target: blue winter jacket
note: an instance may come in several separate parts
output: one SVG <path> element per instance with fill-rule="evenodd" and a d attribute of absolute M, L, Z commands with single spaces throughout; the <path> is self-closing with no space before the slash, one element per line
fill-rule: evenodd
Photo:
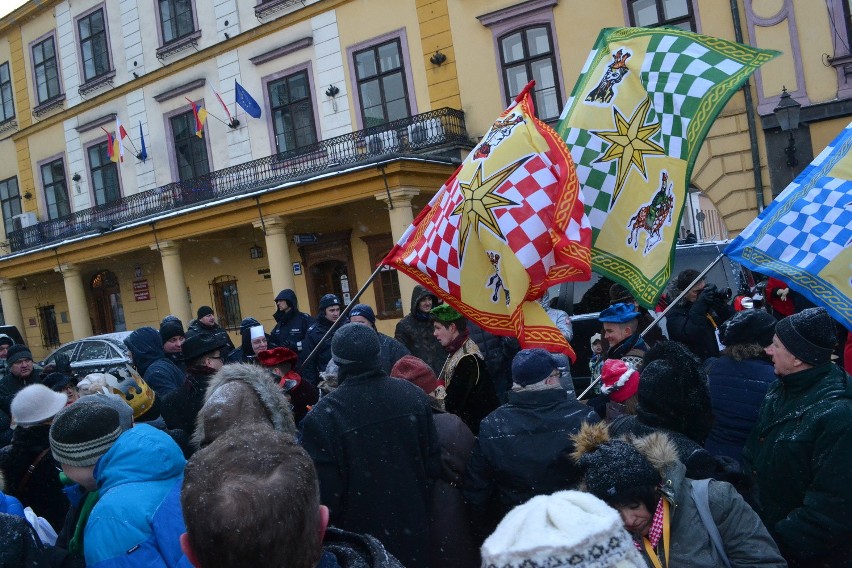
<path fill-rule="evenodd" d="M 162 339 L 158 331 L 150 327 L 143 327 L 136 330 L 123 341 L 132 354 L 134 364 L 146 383 L 160 396 L 178 388 L 184 383 L 184 373 L 172 360 L 167 358 L 163 349 Z"/>
<path fill-rule="evenodd" d="M 101 568 L 126 567 L 190 567 L 189 563 L 181 550 L 179 540 L 185 528 L 180 505 L 180 497 L 185 461 L 178 445 L 165 433 L 146 424 L 140 424 L 123 433 L 108 452 L 99 459 L 94 471 L 94 477 L 101 495 L 87 522 L 84 535 L 84 553 L 87 566 Z"/>
<path fill-rule="evenodd" d="M 757 421 L 760 408 L 770 385 L 777 380 L 772 362 L 764 359 L 747 359 L 739 362 L 728 356 L 723 356 L 708 363 L 708 383 L 714 417 L 713 427 L 705 443 L 705 449 L 714 455 L 728 456 L 742 463 L 742 452 L 751 431 Z"/>

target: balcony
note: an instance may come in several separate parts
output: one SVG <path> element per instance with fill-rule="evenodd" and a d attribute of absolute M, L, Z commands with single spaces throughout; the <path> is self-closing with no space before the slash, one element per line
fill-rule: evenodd
<path fill-rule="evenodd" d="M 127 224 L 183 208 L 272 187 L 281 183 L 344 166 L 366 162 L 388 155 L 416 155 L 451 151 L 460 146 L 470 147 L 462 111 L 449 108 L 443 108 L 326 140 L 213 172 L 201 177 L 172 183 L 125 197 L 112 202 L 72 213 L 64 217 L 42 222 L 9 233 L 9 246 L 12 253 L 56 243 L 72 237 L 105 232 Z"/>

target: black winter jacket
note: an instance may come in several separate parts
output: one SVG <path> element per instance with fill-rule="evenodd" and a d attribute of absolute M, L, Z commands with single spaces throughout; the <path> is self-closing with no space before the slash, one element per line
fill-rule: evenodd
<path fill-rule="evenodd" d="M 501 519 L 513 508 L 535 496 L 572 488 L 582 479 L 582 473 L 569 456 L 575 447 L 569 436 L 577 433 L 584 422 L 595 423 L 601 420 L 592 409 L 574 399 L 567 398 L 563 388 L 536 391 L 508 392 L 508 402 L 495 410 L 481 422 L 479 436 L 468 466 L 464 491 L 475 529 L 481 540 L 492 532 Z"/>
<path fill-rule="evenodd" d="M 283 299 L 290 304 L 291 310 L 286 313 L 278 310 L 273 316 L 277 323 L 270 334 L 272 344 L 276 346 L 285 347 L 300 355 L 300 359 L 308 353 L 302 353 L 304 339 L 310 326 L 314 323 L 314 319 L 309 315 L 298 310 L 298 299 L 292 290 L 287 289 L 282 292 Z"/>
<path fill-rule="evenodd" d="M 329 507 L 331 523 L 339 528 L 363 534 L 379 535 L 386 548 L 406 566 L 429 566 L 429 509 L 431 481 L 440 476 L 440 449 L 429 400 L 424 392 L 409 382 L 390 378 L 379 369 L 375 368 L 355 375 L 348 374 L 341 369 L 339 387 L 319 401 L 301 422 L 302 444 L 315 462 L 320 484 L 322 503 Z"/>
<path fill-rule="evenodd" d="M 30 506 L 38 515 L 46 518 L 55 530 L 61 529 L 70 504 L 62 490 L 63 486 L 59 479 L 60 466 L 54 459 L 49 449 L 49 433 L 50 425 L 43 424 L 25 428 L 20 426 L 14 429 L 12 444 L 0 450 L 0 468 L 6 481 L 6 492 L 20 500 L 25 507 Z M 45 450 L 47 450 L 33 470 L 23 488 L 21 485 L 28 470 Z"/>
<path fill-rule="evenodd" d="M 306 364 L 302 363 L 320 342 L 334 322 L 332 322 L 323 316 L 317 318 L 315 322 L 310 326 L 302 343 L 303 350 L 300 356 L 300 362 L 301 366 L 298 371 L 301 377 L 309 381 L 312 385 L 317 386 L 320 381 L 319 373 L 325 371 L 328 364 L 331 358 L 331 345 L 334 334 L 345 322 L 342 322 L 321 346 L 316 355 Z"/>
<path fill-rule="evenodd" d="M 720 353 L 715 332 L 716 328 L 733 315 L 734 311 L 730 305 L 720 302 L 710 302 L 702 295 L 694 302 L 689 302 L 682 300 L 669 311 L 666 320 L 666 327 L 670 339 L 683 343 L 703 362 L 712 357 L 718 357 Z M 707 316 L 712 318 L 712 323 Z"/>
<path fill-rule="evenodd" d="M 410 313 L 400 320 L 396 325 L 394 338 L 405 346 L 411 354 L 419 358 L 432 368 L 436 375 L 439 375 L 446 358 L 446 352 L 433 335 L 433 326 L 428 314 L 418 310 L 418 304 L 424 297 L 431 296 L 433 301 L 433 306 L 438 304 L 438 298 L 424 287 L 417 285 L 412 293 Z"/>

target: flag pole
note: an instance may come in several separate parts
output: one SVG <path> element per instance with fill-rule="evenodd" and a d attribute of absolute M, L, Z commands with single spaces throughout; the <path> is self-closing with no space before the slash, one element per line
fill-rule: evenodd
<path fill-rule="evenodd" d="M 312 360 L 321 347 L 329 338 L 345 319 L 348 314 L 361 296 L 372 283 L 381 271 L 384 265 L 380 264 L 374 271 L 368 279 L 346 306 L 338 318 L 320 340 L 311 352 L 305 359 L 296 371 L 301 370 L 306 364 Z"/>
<path fill-rule="evenodd" d="M 640 333 L 640 338 L 643 338 L 650 330 L 659 325 L 660 320 L 699 282 L 706 276 L 709 272 L 725 255 L 721 252 L 704 270 L 700 272 L 692 282 L 682 290 L 678 296 L 668 304 L 664 310 L 656 316 L 653 323 Z M 599 377 L 590 383 L 590 385 L 576 398 L 580 400 L 602 379 Z"/>

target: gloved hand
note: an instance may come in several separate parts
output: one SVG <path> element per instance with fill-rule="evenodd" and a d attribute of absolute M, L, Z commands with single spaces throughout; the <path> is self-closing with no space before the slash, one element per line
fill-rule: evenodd
<path fill-rule="evenodd" d="M 787 294 L 788 296 L 790 290 L 789 287 L 777 290 L 778 295 L 782 302 L 783 301 L 787 301 Z"/>
<path fill-rule="evenodd" d="M 54 371 L 68 375 L 72 374 L 72 370 L 71 366 L 70 357 L 64 353 L 60 353 L 55 356 L 53 361 L 54 363 Z"/>

